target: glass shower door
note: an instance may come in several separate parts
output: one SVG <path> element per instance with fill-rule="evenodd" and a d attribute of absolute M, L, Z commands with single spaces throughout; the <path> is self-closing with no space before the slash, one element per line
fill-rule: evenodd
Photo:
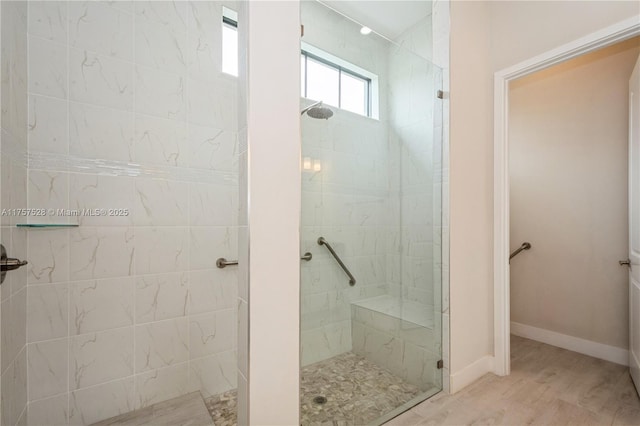
<path fill-rule="evenodd" d="M 1 137 L 0 142 L 0 239 L 8 257 L 29 262 L 17 268 L 11 267 L 0 286 L 0 425 L 49 425 L 90 424 L 175 399 L 188 403 L 186 417 L 210 419 L 204 399 L 220 417 L 235 416 L 232 398 L 237 378 L 237 267 L 216 268 L 216 258 L 237 259 L 238 210 L 238 99 L 237 66 L 223 69 L 222 50 L 226 45 L 225 63 L 238 54 L 233 38 L 237 16 L 234 1 L 1 1 L 0 8 Z M 182 406 L 178 403 L 169 410 L 174 421 Z"/>
<path fill-rule="evenodd" d="M 393 40 L 363 30 L 362 25 L 318 2 L 302 2 L 302 20 L 305 30 L 301 45 L 302 208 L 301 253 L 312 253 L 312 259 L 301 264 L 301 345 L 302 361 L 301 414 L 302 424 L 331 421 L 359 424 L 381 423 L 442 390 L 442 279 L 441 268 L 442 162 L 442 112 L 437 93 L 441 86 L 441 71 L 426 58 L 427 47 L 418 43 L 431 26 L 428 9 L 420 21 Z"/>

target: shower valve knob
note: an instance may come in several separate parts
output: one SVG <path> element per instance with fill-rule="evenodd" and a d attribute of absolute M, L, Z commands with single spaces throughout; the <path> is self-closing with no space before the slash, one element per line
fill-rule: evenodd
<path fill-rule="evenodd" d="M 1 261 L 0 262 L 0 270 L 3 271 L 8 271 L 17 269 L 22 266 L 23 266 L 29 263 L 28 262 L 13 258 L 8 258 Z"/>
<path fill-rule="evenodd" d="M 0 283 L 4 282 L 6 276 L 6 272 L 9 271 L 15 270 L 27 264 L 27 261 L 22 261 L 18 259 L 14 258 L 8 258 L 7 255 L 6 250 L 4 246 L 0 244 Z"/>

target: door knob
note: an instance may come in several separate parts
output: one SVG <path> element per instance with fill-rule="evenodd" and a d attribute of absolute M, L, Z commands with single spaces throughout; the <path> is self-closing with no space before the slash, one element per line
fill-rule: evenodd
<path fill-rule="evenodd" d="M 630 265 L 630 260 L 628 259 L 626 260 L 620 260 L 619 263 L 622 267 L 622 265 L 627 265 L 629 268 L 631 264 Z"/>
<path fill-rule="evenodd" d="M 14 258 L 8 258 L 7 255 L 6 250 L 4 246 L 0 244 L 0 284 L 5 281 L 6 272 L 20 268 L 29 263 L 26 261 L 22 261 L 18 259 Z"/>

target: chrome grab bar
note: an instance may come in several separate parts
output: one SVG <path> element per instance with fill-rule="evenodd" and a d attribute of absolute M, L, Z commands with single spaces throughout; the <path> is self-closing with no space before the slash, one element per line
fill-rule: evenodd
<path fill-rule="evenodd" d="M 510 254 L 509 261 L 514 257 L 524 250 L 528 250 L 531 248 L 531 244 L 528 242 L 524 242 L 521 246 L 512 253 Z"/>
<path fill-rule="evenodd" d="M 330 252 L 338 263 L 349 278 L 349 282 L 350 286 L 354 286 L 356 284 L 356 280 L 331 246 L 323 237 L 319 237 L 317 241 L 318 245 L 325 245 Z"/>
<path fill-rule="evenodd" d="M 224 258 L 218 258 L 216 261 L 216 266 L 221 269 L 226 267 L 227 266 L 239 265 L 237 260 L 229 261 Z M 307 252 L 299 259 L 307 261 L 311 261 L 313 256 L 311 252 Z"/>

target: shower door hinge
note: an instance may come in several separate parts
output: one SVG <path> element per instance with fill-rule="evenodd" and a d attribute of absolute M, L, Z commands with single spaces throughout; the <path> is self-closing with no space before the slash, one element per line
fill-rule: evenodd
<path fill-rule="evenodd" d="M 443 367 L 443 360 L 438 360 L 437 363 L 437 369 L 442 369 Z"/>
<path fill-rule="evenodd" d="M 301 37 L 305 36 L 304 35 L 304 25 L 300 25 L 301 29 Z"/>
<path fill-rule="evenodd" d="M 442 90 L 438 90 L 437 93 L 437 98 L 439 99 L 443 99 L 444 97 L 444 92 Z"/>

